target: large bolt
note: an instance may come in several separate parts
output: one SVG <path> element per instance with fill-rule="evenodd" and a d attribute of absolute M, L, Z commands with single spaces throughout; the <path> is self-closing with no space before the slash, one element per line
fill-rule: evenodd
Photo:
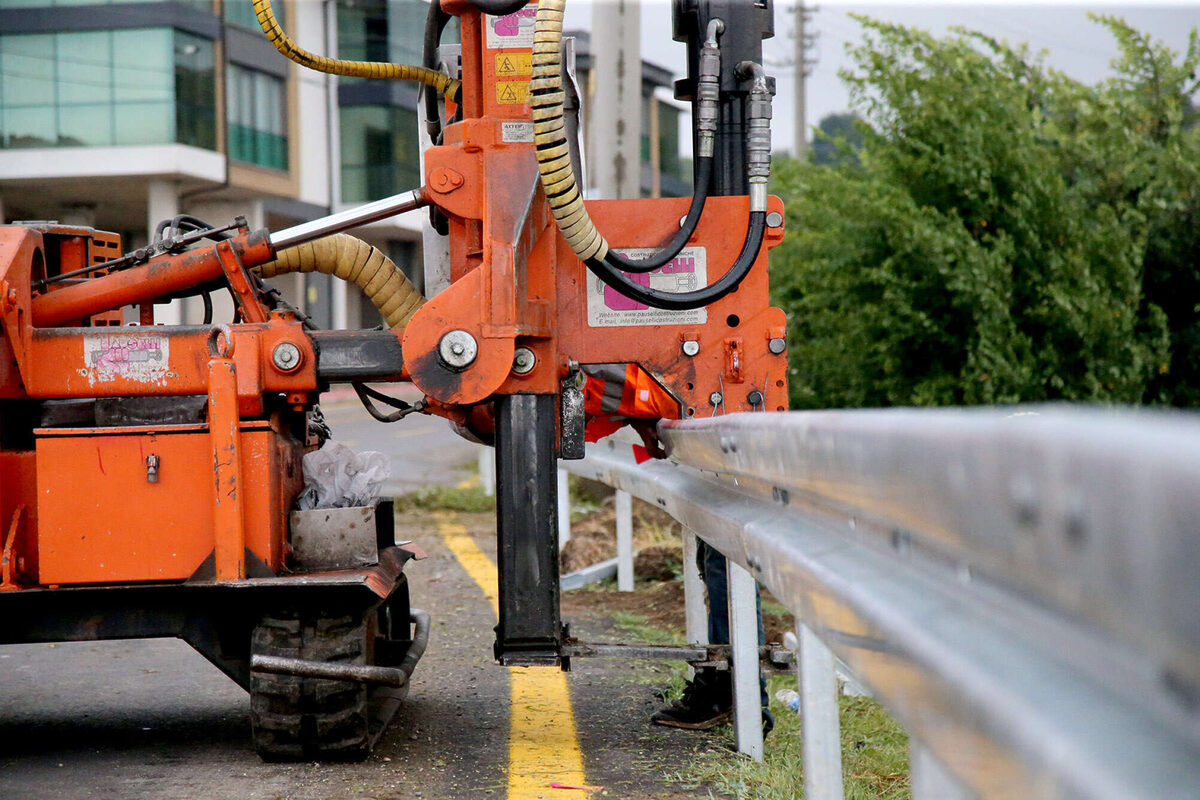
<path fill-rule="evenodd" d="M 769 340 L 768 348 L 771 353 L 778 355 L 783 353 L 786 349 L 786 340 L 782 338 L 773 338 Z"/>
<path fill-rule="evenodd" d="M 764 401 L 764 396 L 762 392 L 758 390 L 753 390 L 747 394 L 747 401 L 752 407 L 756 407 L 762 405 Z"/>
<path fill-rule="evenodd" d="M 478 352 L 478 346 L 474 337 L 465 330 L 453 330 L 444 335 L 439 342 L 438 351 L 441 361 L 450 368 L 456 371 L 460 371 L 471 365 L 476 359 Z"/>
<path fill-rule="evenodd" d="M 512 371 L 517 374 L 524 375 L 532 371 L 536 363 L 536 357 L 532 350 L 526 347 L 520 347 L 515 350 Z"/>
<path fill-rule="evenodd" d="M 723 401 L 723 395 L 719 392 L 711 392 L 709 399 L 710 405 L 716 407 L 721 405 Z"/>
<path fill-rule="evenodd" d="M 296 369 L 300 365 L 302 358 L 302 354 L 299 348 L 294 344 L 290 342 L 283 342 L 276 346 L 272 353 L 272 361 L 275 367 L 283 372 L 290 372 Z"/>
<path fill-rule="evenodd" d="M 685 340 L 682 345 L 682 352 L 689 357 L 694 357 L 700 352 L 700 346 L 697 340 Z"/>

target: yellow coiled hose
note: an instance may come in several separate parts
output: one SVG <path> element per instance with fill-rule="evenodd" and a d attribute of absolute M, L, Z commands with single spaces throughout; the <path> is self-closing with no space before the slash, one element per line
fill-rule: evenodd
<path fill-rule="evenodd" d="M 425 300 L 400 268 L 380 251 L 362 240 L 344 233 L 340 233 L 279 251 L 274 260 L 256 268 L 263 278 L 269 278 L 284 274 L 317 272 L 330 275 L 357 284 L 383 315 L 386 325 L 392 329 L 405 326 Z"/>
<path fill-rule="evenodd" d="M 311 53 L 297 46 L 280 27 L 272 11 L 270 0 L 253 0 L 253 7 L 258 21 L 263 31 L 279 52 L 294 62 L 314 70 L 338 75 L 374 79 L 413 80 L 427 85 L 452 98 L 459 92 L 460 82 L 443 73 L 422 67 L 389 63 L 349 61 L 328 58 Z"/>
<path fill-rule="evenodd" d="M 572 166 L 563 117 L 564 94 L 561 75 L 561 48 L 564 0 L 540 0 L 538 4 L 533 47 L 530 99 L 540 177 L 553 216 L 566 241 L 578 257 L 585 262 L 591 259 L 601 261 L 608 255 L 609 245 L 592 222 L 585 207 Z"/>

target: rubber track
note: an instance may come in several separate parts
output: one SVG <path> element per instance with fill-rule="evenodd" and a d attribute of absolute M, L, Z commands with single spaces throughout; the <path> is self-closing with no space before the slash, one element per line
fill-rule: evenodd
<path fill-rule="evenodd" d="M 251 721 L 255 748 L 263 759 L 270 761 L 314 760 L 362 760 L 370 751 L 366 685 L 356 682 L 303 678 L 255 673 L 251 677 Z M 252 652 L 256 654 L 299 658 L 330 663 L 364 663 L 366 630 L 361 616 L 322 617 L 307 615 L 264 617 L 252 633 Z"/>

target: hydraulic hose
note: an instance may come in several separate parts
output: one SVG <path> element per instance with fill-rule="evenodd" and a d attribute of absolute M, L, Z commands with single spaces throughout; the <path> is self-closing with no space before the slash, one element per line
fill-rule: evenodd
<path fill-rule="evenodd" d="M 457 96 L 461 82 L 443 73 L 423 67 L 377 62 L 344 61 L 316 55 L 301 48 L 292 41 L 279 25 L 273 13 L 270 0 L 253 0 L 254 10 L 261 28 L 277 50 L 292 61 L 314 70 L 344 76 L 377 79 L 413 80 L 425 84 L 450 97 Z"/>
<path fill-rule="evenodd" d="M 622 294 L 644 304 L 662 309 L 685 310 L 706 306 L 735 290 L 748 273 L 757 257 L 765 231 L 765 191 L 759 203 L 758 192 L 753 193 L 747 234 L 741 254 L 723 277 L 703 289 L 682 293 L 663 292 L 646 287 L 623 274 L 631 260 L 612 258 L 609 244 L 596 228 L 586 210 L 571 163 L 563 118 L 564 94 L 561 75 L 561 46 L 564 0 L 539 0 L 535 26 L 530 100 L 541 182 L 557 226 L 574 252 L 597 277 Z M 715 37 L 723 30 L 719 22 L 710 27 L 705 47 L 710 67 L 716 46 Z M 711 145 L 699 148 L 700 161 L 708 161 L 711 169 Z M 702 187 L 697 179 L 697 192 L 707 192 L 708 180 Z M 707 121 L 710 111 L 706 107 L 699 116 Z M 698 125 L 702 139 L 707 140 L 707 131 Z M 677 254 L 677 250 L 656 266 L 661 266 Z M 682 229 L 669 244 L 673 246 L 682 234 Z"/>
<path fill-rule="evenodd" d="M 404 327 L 425 300 L 399 267 L 376 248 L 344 232 L 278 251 L 275 259 L 254 269 L 264 278 L 299 272 L 320 272 L 357 284 L 381 313 L 388 328 Z"/>

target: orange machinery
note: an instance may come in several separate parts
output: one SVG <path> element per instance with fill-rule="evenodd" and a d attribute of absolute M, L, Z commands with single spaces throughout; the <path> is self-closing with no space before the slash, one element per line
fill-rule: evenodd
<path fill-rule="evenodd" d="M 768 300 L 767 251 L 783 239 L 782 206 L 766 196 L 761 163 L 763 102 L 769 119 L 769 87 L 756 63 L 771 25 L 769 4 L 716 0 L 676 0 L 676 37 L 688 42 L 693 68 L 682 94 L 697 99 L 699 182 L 711 189 L 697 216 L 687 198 L 582 202 L 573 183 L 560 83 L 561 0 L 530 4 L 443 0 L 431 10 L 431 25 L 457 14 L 461 24 L 461 75 L 435 77 L 449 97 L 434 109 L 446 122 L 426 155 L 424 188 L 284 231 L 248 230 L 242 219 L 221 228 L 171 224 L 162 240 L 122 257 L 116 235 L 50 223 L 0 227 L 0 642 L 180 635 L 250 691 L 256 746 L 269 759 L 362 755 L 371 741 L 369 701 L 400 692 L 422 650 L 427 624 L 409 607 L 402 567 L 417 551 L 391 542 L 388 513 L 379 515 L 374 564 L 315 564 L 302 557 L 289 513 L 304 484 L 300 458 L 322 440 L 312 414 L 322 392 L 338 381 L 354 383 L 379 419 L 394 422 L 415 411 L 446 417 L 496 441 L 501 615 L 495 654 L 504 663 L 561 663 L 554 458 L 583 456 L 582 371 L 593 365 L 634 363 L 654 377 L 679 418 L 734 412 L 783 410 L 786 403 L 785 318 Z M 339 231 L 419 206 L 433 206 L 448 235 L 451 284 L 417 307 L 398 269 L 374 253 L 320 245 Z M 401 323 L 385 331 L 318 331 L 261 280 L 287 262 L 357 281 Z M 153 303 L 215 286 L 227 286 L 237 301 L 237 320 L 223 325 L 155 325 Z M 637 248 L 657 248 L 685 216 L 695 217 L 661 267 L 638 272 Z M 413 408 L 360 385 L 364 381 L 411 381 L 426 397 Z M 261 23 L 284 53 L 291 43 L 275 24 L 268 0 L 255 0 Z M 731 111 L 757 105 L 760 113 L 748 122 Z M 122 325 L 129 306 L 141 324 Z M 743 274 L 721 278 L 731 264 Z"/>

